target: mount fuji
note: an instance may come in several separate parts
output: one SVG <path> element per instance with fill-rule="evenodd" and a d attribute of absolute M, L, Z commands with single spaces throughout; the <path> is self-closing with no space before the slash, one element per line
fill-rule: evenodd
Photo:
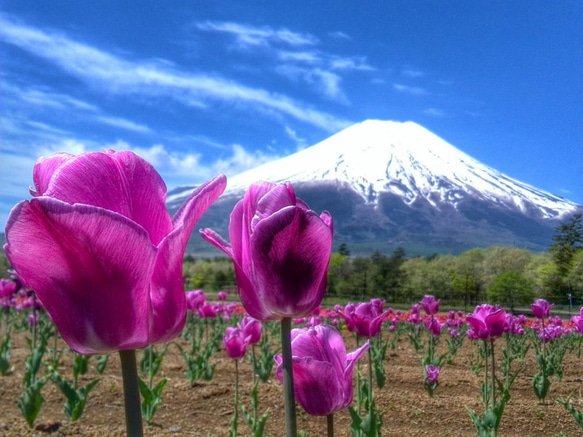
<path fill-rule="evenodd" d="M 334 218 L 336 244 L 346 243 L 353 253 L 366 254 L 376 250 L 387 253 L 401 245 L 409 254 L 458 253 L 469 248 L 493 245 L 509 245 L 536 250 L 547 250 L 555 227 L 574 213 L 583 212 L 582 206 L 527 185 L 481 163 L 416 123 L 369 120 L 351 126 L 311 147 L 229 178 L 227 190 L 203 217 L 199 226 L 212 227 L 227 236 L 228 219 L 231 209 L 251 184 L 261 179 L 277 183 L 290 181 L 300 197 L 316 211 L 328 210 Z M 177 209 L 194 187 L 180 187 L 168 193 L 167 206 L 171 212 Z M 197 243 L 195 251 L 199 253 L 203 243 Z"/>

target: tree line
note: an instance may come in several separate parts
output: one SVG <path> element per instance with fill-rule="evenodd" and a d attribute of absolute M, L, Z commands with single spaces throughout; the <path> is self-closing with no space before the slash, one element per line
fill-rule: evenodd
<path fill-rule="evenodd" d="M 332 254 L 329 268 L 327 296 L 340 298 L 344 300 L 363 301 L 375 297 L 382 298 L 391 303 L 411 303 L 419 301 L 426 293 L 441 299 L 444 304 L 470 308 L 482 302 L 498 303 L 512 310 L 518 306 L 527 305 L 537 298 L 544 298 L 556 304 L 579 306 L 583 303 L 583 220 L 581 214 L 577 214 L 557 227 L 548 252 L 533 253 L 525 249 L 498 246 L 486 248 L 474 248 L 458 255 L 444 254 L 425 257 L 408 257 L 403 248 L 397 248 L 390 256 L 377 252 L 367 257 L 351 256 L 346 244 L 340 244 L 338 250 Z M 183 271 L 186 289 L 202 289 L 213 292 L 234 286 L 235 276 L 232 262 L 227 258 L 199 259 L 187 254 L 184 260 Z M 1 267 L 9 267 L 3 252 L 0 261 Z"/>

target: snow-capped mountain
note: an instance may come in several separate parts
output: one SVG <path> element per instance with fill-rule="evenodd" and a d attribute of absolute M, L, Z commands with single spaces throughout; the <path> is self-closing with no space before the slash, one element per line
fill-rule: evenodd
<path fill-rule="evenodd" d="M 299 195 L 315 210 L 327 209 L 333 213 L 337 238 L 358 244 L 370 241 L 384 241 L 388 246 L 429 243 L 438 246 L 472 247 L 476 245 L 509 244 L 546 249 L 550 243 L 550 235 L 557 222 L 581 210 L 581 206 L 513 179 L 479 162 L 416 123 L 369 120 L 350 127 L 313 146 L 281 159 L 273 161 L 230 178 L 223 202 L 240 197 L 250 184 L 259 180 L 278 182 L 291 181 Z M 177 190 L 168 197 L 169 209 L 181 202 L 191 189 L 186 192 Z"/>

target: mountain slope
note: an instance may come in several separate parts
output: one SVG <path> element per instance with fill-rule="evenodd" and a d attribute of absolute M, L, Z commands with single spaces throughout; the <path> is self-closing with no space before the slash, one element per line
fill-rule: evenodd
<path fill-rule="evenodd" d="M 291 181 L 299 194 L 315 210 L 329 209 L 335 220 L 336 242 L 347 242 L 364 251 L 377 250 L 388 251 L 399 245 L 409 248 L 410 252 L 458 252 L 470 247 L 503 244 L 522 246 L 537 250 L 548 248 L 552 231 L 559 221 L 582 209 L 578 205 L 515 180 L 481 163 L 415 123 L 370 120 L 354 125 L 307 149 L 240 174 L 229 179 L 227 191 L 205 219 L 205 224 L 224 229 L 228 221 L 223 218 L 215 224 L 222 204 L 232 206 L 250 184 L 258 180 L 277 182 Z M 173 210 L 186 194 L 178 190 L 168 196 L 168 207 Z"/>

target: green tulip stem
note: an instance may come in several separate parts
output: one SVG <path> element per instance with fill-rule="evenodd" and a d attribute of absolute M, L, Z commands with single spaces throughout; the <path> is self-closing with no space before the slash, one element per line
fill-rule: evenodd
<path fill-rule="evenodd" d="M 327 420 L 327 437 L 334 437 L 334 424 L 333 413 L 331 413 L 326 416 Z"/>
<path fill-rule="evenodd" d="M 494 407 L 496 403 L 496 387 L 495 370 L 495 366 L 494 345 L 494 339 L 490 339 L 491 349 L 491 357 L 492 361 L 491 376 L 492 382 L 491 380 L 492 390 L 492 406 Z"/>
<path fill-rule="evenodd" d="M 291 318 L 286 317 L 281 320 L 282 351 L 284 403 L 285 413 L 285 419 L 286 437 L 297 437 L 297 432 L 296 414 L 294 388 L 292 354 L 291 343 Z"/>
<path fill-rule="evenodd" d="M 368 371 L 369 393 L 369 411 L 367 412 L 371 413 L 372 412 L 373 404 L 373 383 L 372 370 L 373 364 L 371 347 L 369 347 L 368 350 L 368 356 L 369 362 Z"/>
<path fill-rule="evenodd" d="M 239 400 L 239 374 L 238 363 L 238 359 L 236 359 L 235 362 L 235 400 L 234 404 L 235 410 L 238 410 Z"/>
<path fill-rule="evenodd" d="M 119 352 L 121 363 L 123 384 L 126 420 L 126 429 L 127 437 L 142 437 L 143 433 L 140 398 L 138 383 L 138 379 L 135 350 L 121 350 Z"/>

